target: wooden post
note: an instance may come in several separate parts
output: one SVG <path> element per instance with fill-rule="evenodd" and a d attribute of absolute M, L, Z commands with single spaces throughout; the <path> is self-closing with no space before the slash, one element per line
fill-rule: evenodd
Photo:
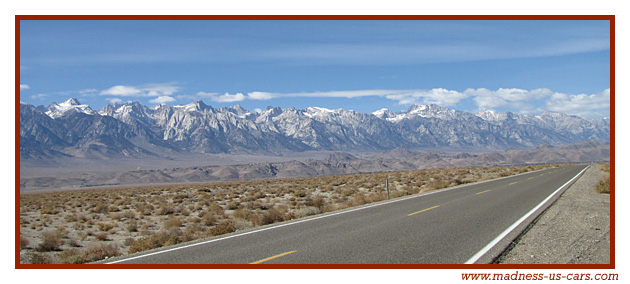
<path fill-rule="evenodd" d="M 390 198 L 390 194 L 388 180 L 386 177 L 386 183 L 387 197 L 388 201 Z"/>

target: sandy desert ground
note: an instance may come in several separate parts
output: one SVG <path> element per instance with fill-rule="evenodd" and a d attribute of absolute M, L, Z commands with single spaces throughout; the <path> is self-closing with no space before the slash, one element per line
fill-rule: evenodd
<path fill-rule="evenodd" d="M 20 194 L 20 263 L 85 263 L 113 256 L 146 250 L 247 229 L 254 227 L 346 208 L 386 199 L 385 179 L 388 179 L 392 198 L 532 171 L 562 165 L 534 165 L 515 167 L 487 167 L 417 170 L 413 171 L 300 178 L 273 179 L 235 182 L 224 182 L 100 189 Z"/>

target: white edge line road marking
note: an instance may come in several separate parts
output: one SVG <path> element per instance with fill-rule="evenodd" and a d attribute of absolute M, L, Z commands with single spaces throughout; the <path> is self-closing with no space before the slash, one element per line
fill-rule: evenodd
<path fill-rule="evenodd" d="M 509 227 L 477 253 L 467 261 L 466 260 L 465 264 L 473 264 L 491 249 L 500 241 L 519 225 L 526 219 L 541 207 L 554 196 L 566 186 L 581 175 L 585 171 L 591 166 L 589 165 L 580 172 L 575 176 L 560 187 L 550 195 L 522 217 Z"/>
<path fill-rule="evenodd" d="M 114 264 L 127 261 L 178 250 L 219 241 L 251 234 L 301 223 L 320 219 L 361 210 L 374 207 L 393 203 L 420 197 L 454 189 L 486 183 L 500 180 L 519 176 L 533 173 L 549 169 L 542 169 L 536 171 L 528 172 L 510 176 L 502 177 L 490 180 L 456 186 L 439 190 L 433 191 L 418 195 L 414 195 L 393 200 L 382 202 L 352 209 L 324 215 L 293 222 L 282 224 L 238 234 L 219 238 L 192 244 L 186 245 L 164 250 L 156 251 L 152 253 L 144 254 L 133 257 L 127 258 L 105 263 L 103 264 Z"/>

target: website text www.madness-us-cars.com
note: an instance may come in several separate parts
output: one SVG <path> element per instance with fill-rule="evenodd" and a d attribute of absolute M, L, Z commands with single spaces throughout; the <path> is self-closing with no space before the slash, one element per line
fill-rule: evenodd
<path fill-rule="evenodd" d="M 480 280 L 484 281 L 501 280 L 619 280 L 619 276 L 618 273 L 583 273 L 579 272 L 571 273 L 556 273 L 552 272 L 546 273 L 520 273 L 517 271 L 513 273 L 462 273 L 462 280 Z"/>

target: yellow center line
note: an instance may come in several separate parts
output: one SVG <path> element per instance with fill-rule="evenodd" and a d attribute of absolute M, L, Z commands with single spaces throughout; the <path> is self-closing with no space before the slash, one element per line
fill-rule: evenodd
<path fill-rule="evenodd" d="M 512 185 L 517 183 L 519 182 L 513 182 L 508 185 Z"/>
<path fill-rule="evenodd" d="M 409 214 L 407 215 L 410 216 L 420 213 L 433 209 L 439 207 L 439 205 L 436 206 L 422 210 Z"/>
<path fill-rule="evenodd" d="M 533 179 L 533 177 L 529 177 L 528 180 Z"/>
<path fill-rule="evenodd" d="M 254 262 L 250 263 L 251 264 L 259 264 L 273 259 L 277 258 L 293 253 L 298 252 L 296 251 L 290 251 L 288 252 L 287 252 L 280 254 L 267 258 Z"/>
<path fill-rule="evenodd" d="M 476 195 L 482 194 L 490 191 L 491 190 L 487 190 L 485 191 L 484 191 L 476 193 Z"/>

